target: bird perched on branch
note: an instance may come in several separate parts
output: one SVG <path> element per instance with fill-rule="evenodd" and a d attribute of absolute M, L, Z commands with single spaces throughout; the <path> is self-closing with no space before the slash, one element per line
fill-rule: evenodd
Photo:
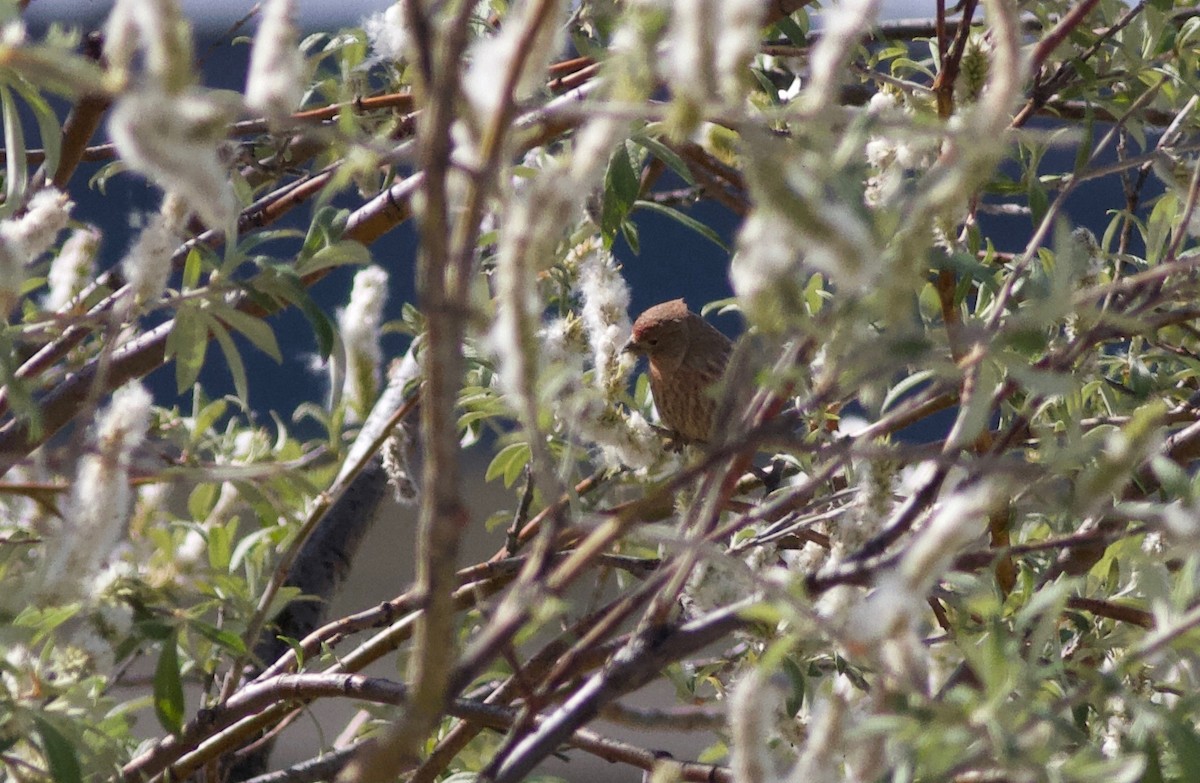
<path fill-rule="evenodd" d="M 730 340 L 696 313 L 689 311 L 683 298 L 654 305 L 642 313 L 634 323 L 631 338 L 624 351 L 648 358 L 650 388 L 662 423 L 687 442 L 707 442 L 712 435 L 716 402 L 711 388 L 723 375 L 732 347 Z"/>

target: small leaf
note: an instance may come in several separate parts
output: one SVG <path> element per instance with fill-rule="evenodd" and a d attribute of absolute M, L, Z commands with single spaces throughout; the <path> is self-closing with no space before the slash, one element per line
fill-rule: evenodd
<path fill-rule="evenodd" d="M 1181 780 L 1200 781 L 1200 740 L 1197 736 L 1194 729 L 1179 716 L 1175 716 L 1175 720 L 1167 725 L 1167 736 L 1174 750 L 1178 765 L 1183 774 Z"/>
<path fill-rule="evenodd" d="M 784 16 L 774 24 L 776 30 L 785 37 L 793 46 L 804 49 L 809 46 L 805 29 L 790 16 Z M 807 21 L 807 15 L 803 16 Z"/>
<path fill-rule="evenodd" d="M 193 620 L 189 623 L 189 627 L 205 638 L 235 655 L 242 655 L 247 651 L 244 642 L 238 635 L 203 622 Z"/>
<path fill-rule="evenodd" d="M 359 242 L 348 240 L 335 242 L 325 247 L 316 250 L 312 255 L 304 257 L 297 262 L 296 268 L 298 273 L 302 275 L 307 275 L 323 269 L 349 265 L 365 265 L 370 263 L 371 257 L 369 250 Z"/>
<path fill-rule="evenodd" d="M 186 306 L 180 308 L 176 315 L 174 327 L 168 336 L 165 348 L 166 358 L 175 360 L 177 392 L 181 394 L 195 383 L 203 366 L 208 344 L 208 333 L 206 319 L 196 306 Z"/>
<path fill-rule="evenodd" d="M 227 524 L 223 525 L 213 525 L 206 530 L 206 538 L 209 566 L 215 571 L 223 572 L 228 571 L 232 556 L 233 542 L 237 527 L 237 519 L 236 517 Z"/>
<path fill-rule="evenodd" d="M 632 139 L 635 143 L 643 147 L 662 162 L 690 186 L 694 186 L 696 183 L 691 171 L 684 160 L 673 150 L 661 141 L 648 135 L 648 128 L 635 135 Z"/>
<path fill-rule="evenodd" d="M 962 401 L 958 414 L 947 440 L 954 448 L 963 448 L 974 442 L 990 424 L 994 414 L 993 399 L 994 393 L 1000 381 L 1000 374 L 993 363 L 983 359 L 977 369 L 977 375 L 970 397 Z"/>
<path fill-rule="evenodd" d="M 607 244 L 611 245 L 636 199 L 640 189 L 640 181 L 631 161 L 628 150 L 624 144 L 619 144 L 611 157 L 605 177 L 603 207 L 601 221 L 601 229 Z"/>
<path fill-rule="evenodd" d="M 634 255 L 640 254 L 640 240 L 638 226 L 630 220 L 626 220 L 621 225 L 621 233 Z"/>
<path fill-rule="evenodd" d="M 640 200 L 635 203 L 636 208 L 649 210 L 668 217 L 691 229 L 715 244 L 723 250 L 728 251 L 727 247 L 720 237 L 712 228 L 681 211 L 672 207 L 645 200 Z"/>
<path fill-rule="evenodd" d="M 21 96 L 32 112 L 38 125 L 39 134 L 44 155 L 44 164 L 45 170 L 52 173 L 57 171 L 61 152 L 61 128 L 54 110 L 38 91 L 27 82 L 15 80 L 10 84 Z"/>
<path fill-rule="evenodd" d="M 265 270 L 253 283 L 254 290 L 298 307 L 310 324 L 317 342 L 318 352 L 322 359 L 328 359 L 335 345 L 335 331 L 331 321 L 300 281 L 294 270 L 285 267 L 273 266 Z"/>
<path fill-rule="evenodd" d="M 309 228 L 298 257 L 301 262 L 313 256 L 320 250 L 338 241 L 345 229 L 349 211 L 329 206 L 325 206 L 318 209 Z"/>
<path fill-rule="evenodd" d="M 179 734 L 182 729 L 185 707 L 177 645 L 177 633 L 172 633 L 163 643 L 162 651 L 159 657 L 155 672 L 153 686 L 153 699 L 156 714 L 161 725 L 173 734 Z"/>
<path fill-rule="evenodd" d="M 217 484 L 209 483 L 201 483 L 194 488 L 189 495 L 187 503 L 188 512 L 193 520 L 204 520 L 215 506 L 219 493 Z M 209 545 L 210 561 L 212 556 L 211 541 Z"/>
<path fill-rule="evenodd" d="M 210 332 L 217 342 L 224 356 L 235 387 L 235 392 L 244 405 L 249 406 L 247 374 L 239 350 L 224 325 L 214 317 L 205 312 Z"/>
<path fill-rule="evenodd" d="M 214 311 L 213 315 L 242 334 L 258 349 L 272 358 L 278 363 L 282 363 L 283 357 L 274 332 L 270 325 L 263 319 L 248 314 L 233 308 L 224 307 Z"/>
<path fill-rule="evenodd" d="M 506 487 L 511 487 L 514 481 L 519 477 L 531 458 L 531 451 L 527 443 L 519 442 L 507 445 L 498 452 L 488 466 L 485 476 L 485 481 L 490 481 L 497 477 L 502 477 Z"/>
<path fill-rule="evenodd" d="M 193 247 L 188 253 L 185 262 L 181 285 L 181 290 L 185 291 L 193 289 L 198 285 L 201 273 L 203 269 L 202 256 L 197 248 Z"/>
<path fill-rule="evenodd" d="M 6 166 L 6 175 L 5 179 L 6 197 L 5 203 L 0 208 L 0 217 L 9 216 L 21 203 L 28 173 L 25 142 L 19 114 L 11 92 L 6 85 L 0 83 L 0 108 L 3 112 L 3 117 Z"/>
<path fill-rule="evenodd" d="M 42 747 L 51 776 L 56 783 L 80 783 L 82 779 L 82 771 L 75 748 L 52 724 L 43 718 L 35 716 L 33 721 L 41 738 Z"/>

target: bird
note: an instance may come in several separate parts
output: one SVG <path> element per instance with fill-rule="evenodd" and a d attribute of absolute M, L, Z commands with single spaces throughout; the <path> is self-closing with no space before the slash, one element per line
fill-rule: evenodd
<path fill-rule="evenodd" d="M 707 443 L 712 437 L 716 402 L 711 389 L 723 376 L 733 345 L 727 337 L 697 314 L 689 310 L 683 298 L 657 304 L 642 312 L 633 324 L 631 337 L 623 351 L 648 358 L 650 388 L 661 422 L 684 442 Z"/>

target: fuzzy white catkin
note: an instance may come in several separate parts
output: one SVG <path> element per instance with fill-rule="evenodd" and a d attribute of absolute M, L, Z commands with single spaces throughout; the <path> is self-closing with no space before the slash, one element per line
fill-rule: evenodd
<path fill-rule="evenodd" d="M 784 693 L 780 682 L 756 668 L 743 674 L 733 689 L 729 703 L 729 719 L 731 739 L 731 767 L 737 783 L 778 783 L 780 777 L 775 767 L 775 761 L 768 749 L 769 740 L 780 732 L 776 723 L 784 714 Z"/>
<path fill-rule="evenodd" d="M 110 68 L 119 73 L 128 72 L 132 67 L 136 53 L 140 50 L 144 55 L 144 67 L 157 89 L 172 93 L 179 91 L 192 81 L 192 53 L 190 29 L 177 0 L 116 0 L 105 25 L 105 58 Z"/>
<path fill-rule="evenodd" d="M 813 49 L 809 58 L 810 80 L 808 87 L 804 92 L 804 98 L 810 107 L 817 108 L 834 104 L 835 93 L 845 75 L 845 63 L 855 45 L 874 23 L 879 11 L 880 0 L 844 0 L 831 6 L 823 15 L 824 26 L 821 37 Z"/>
<path fill-rule="evenodd" d="M 168 192 L 164 197 L 160 211 L 152 216 L 143 228 L 120 263 L 122 273 L 133 292 L 133 302 L 152 303 L 158 300 L 165 290 L 171 270 L 172 255 L 182 238 L 181 234 L 182 224 L 187 212 L 180 199 Z"/>
<path fill-rule="evenodd" d="M 52 263 L 47 276 L 48 291 L 42 302 L 42 308 L 55 312 L 61 310 L 80 292 L 93 276 L 95 268 L 95 260 L 101 237 L 99 230 L 92 226 L 73 231 Z"/>
<path fill-rule="evenodd" d="M 165 190 L 177 193 L 209 228 L 230 229 L 237 214 L 237 203 L 220 150 L 225 141 L 226 127 L 235 114 L 235 107 L 214 93 L 194 89 L 169 95 L 151 85 L 125 93 L 115 105 L 109 120 L 109 132 L 121 157 L 131 168 L 149 178 Z"/>
<path fill-rule="evenodd" d="M 506 98 L 504 88 L 515 68 L 519 68 L 515 81 L 513 99 L 519 101 L 526 99 L 543 83 L 549 63 L 561 51 L 563 42 L 563 21 L 566 5 L 562 0 L 526 0 L 510 12 L 499 35 L 479 40 L 471 49 L 469 66 L 462 82 L 463 91 L 483 125 L 492 120 Z M 532 40 L 526 41 L 530 25 L 538 26 Z"/>
<path fill-rule="evenodd" d="M 81 589 L 90 585 L 124 534 L 130 513 L 133 494 L 128 480 L 132 452 L 145 438 L 150 419 L 151 396 L 139 383 L 130 383 L 115 392 L 109 405 L 98 415 L 95 433 L 95 450 L 80 459 L 63 528 L 46 550 L 48 558 L 42 569 L 43 594 L 56 596 L 65 600 L 77 598 Z"/>
<path fill-rule="evenodd" d="M 767 5 L 763 0 L 695 0 L 691 2 L 674 4 L 670 27 L 664 47 L 664 68 L 673 92 L 699 104 L 719 98 L 728 103 L 743 102 L 748 92 L 744 87 L 750 61 L 757 50 Z"/>
<path fill-rule="evenodd" d="M 337 319 L 346 357 L 346 370 L 342 394 L 350 402 L 349 411 L 353 421 L 358 421 L 371 409 L 382 379 L 382 350 L 379 338 L 388 291 L 388 273 L 381 267 L 373 265 L 360 270 L 355 276 L 347 306 L 338 311 Z"/>
<path fill-rule="evenodd" d="M 998 482 L 985 480 L 955 490 L 934 507 L 927 522 L 916 532 L 896 567 L 883 573 L 872 592 L 849 613 L 847 628 L 849 641 L 864 648 L 876 647 L 885 640 L 911 637 L 913 625 L 921 613 L 928 592 L 949 568 L 954 558 L 986 530 L 986 516 L 1004 494 L 1004 487 Z"/>
<path fill-rule="evenodd" d="M 718 21 L 719 0 L 695 0 L 693 3 L 675 3 L 665 44 L 666 57 L 663 65 L 674 93 L 696 103 L 704 103 L 717 93 L 715 69 L 714 71 L 716 39 L 721 33 Z"/>
<path fill-rule="evenodd" d="M 301 102 L 304 92 L 304 59 L 298 47 L 298 34 L 294 21 L 295 8 L 293 0 L 267 0 L 262 8 L 262 20 L 252 48 L 246 84 L 246 102 L 250 108 L 275 121 L 285 121 Z"/>
<path fill-rule="evenodd" d="M 404 17 L 404 0 L 399 0 L 383 11 L 372 14 L 364 19 L 362 25 L 369 44 L 376 58 L 390 60 L 400 60 L 406 56 L 410 41 L 410 37 Z"/>
<path fill-rule="evenodd" d="M 775 289 L 780 277 L 788 274 L 799 263 L 801 247 L 805 246 L 802 237 L 791 222 L 767 209 L 761 207 L 752 210 L 744 222 L 738 237 L 738 249 L 731 264 L 730 279 L 734 292 L 741 298 L 750 302 L 758 301 Z"/>
<path fill-rule="evenodd" d="M 31 196 L 24 215 L 0 222 L 0 310 L 7 313 L 16 304 L 26 278 L 26 267 L 52 245 L 60 231 L 66 226 L 73 203 L 62 193 L 52 188 L 46 188 Z"/>
<path fill-rule="evenodd" d="M 606 394 L 618 386 L 622 386 L 632 364 L 623 352 L 623 347 L 628 341 L 632 328 L 628 314 L 630 296 L 627 284 L 614 257 L 602 245 L 599 238 L 593 237 L 571 251 L 579 260 L 579 288 L 583 301 L 582 317 L 592 351 L 595 385 Z"/>
<path fill-rule="evenodd" d="M 0 226 L 0 236 L 5 241 L 19 248 L 27 261 L 33 261 L 52 246 L 59 233 L 67 226 L 74 203 L 63 193 L 53 188 L 45 188 L 34 194 L 29 200 L 25 213 L 19 217 L 4 221 Z"/>
<path fill-rule="evenodd" d="M 762 0 L 725 0 L 718 4 L 720 34 L 717 39 L 716 64 L 719 85 L 724 99 L 730 103 L 744 100 L 748 92 L 745 88 L 745 81 L 749 73 L 748 66 L 760 43 L 761 30 L 768 4 Z"/>

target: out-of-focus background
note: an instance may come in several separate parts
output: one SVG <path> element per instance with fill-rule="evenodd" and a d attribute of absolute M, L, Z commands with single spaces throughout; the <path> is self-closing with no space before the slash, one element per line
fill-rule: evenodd
<path fill-rule="evenodd" d="M 295 0 L 301 24 L 310 29 L 323 29 L 356 23 L 362 16 L 391 6 L 390 0 L 340 0 L 334 3 L 327 0 Z M 27 17 L 32 24 L 44 24 L 57 19 L 83 24 L 96 23 L 106 17 L 113 0 L 31 0 Z M 184 11 L 195 22 L 197 29 L 213 30 L 233 23 L 245 17 L 255 5 L 254 0 L 180 0 Z M 913 16 L 932 16 L 935 6 L 934 0 L 885 0 L 882 13 L 884 18 L 897 18 Z"/>

